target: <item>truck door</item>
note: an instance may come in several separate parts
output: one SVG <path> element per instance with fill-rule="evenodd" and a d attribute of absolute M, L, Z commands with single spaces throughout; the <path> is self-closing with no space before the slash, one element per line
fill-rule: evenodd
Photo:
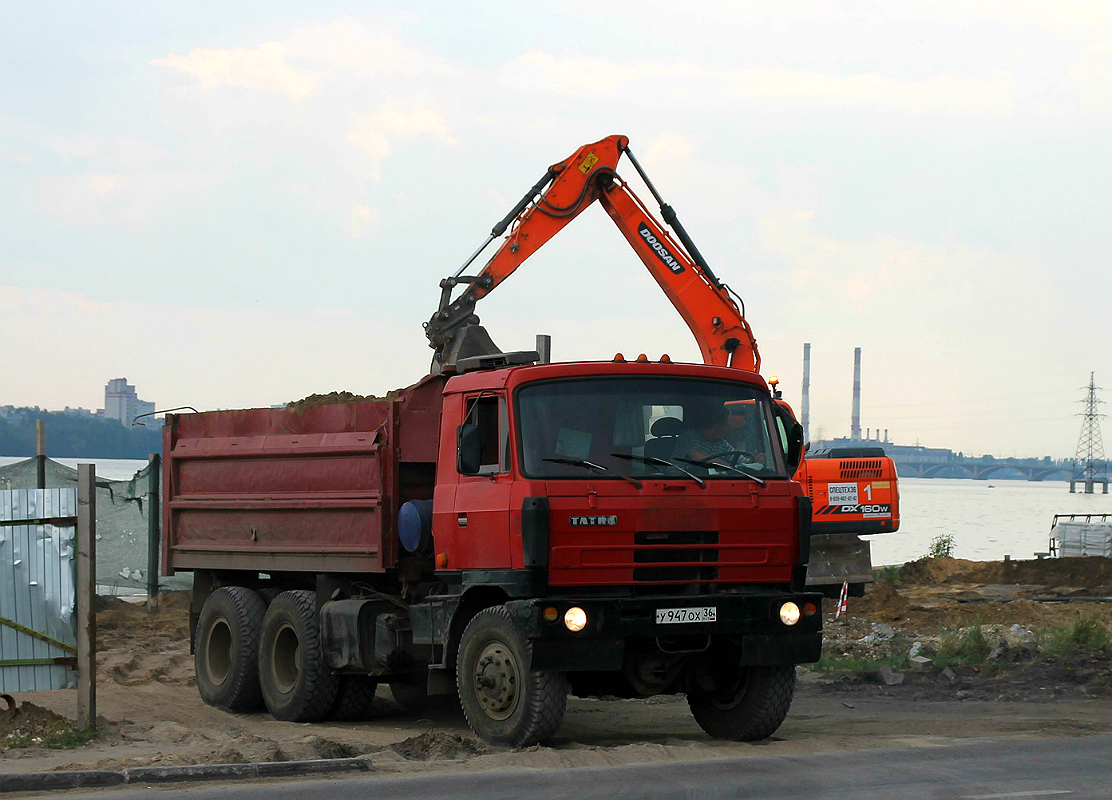
<path fill-rule="evenodd" d="M 504 395 L 485 392 L 465 399 L 466 420 L 478 426 L 480 459 L 477 471 L 472 472 L 457 462 L 458 482 L 455 495 L 455 555 L 453 567 L 457 569 L 506 569 L 511 567 L 509 524 L 510 497 L 512 484 L 510 468 L 510 442 L 506 399 Z"/>

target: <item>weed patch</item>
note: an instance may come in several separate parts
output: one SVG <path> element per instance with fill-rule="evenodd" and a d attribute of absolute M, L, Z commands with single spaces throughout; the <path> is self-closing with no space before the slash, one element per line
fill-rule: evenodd
<path fill-rule="evenodd" d="M 991 651 L 991 647 L 982 630 L 979 619 L 973 626 L 953 631 L 948 631 L 943 634 L 934 657 L 935 665 L 941 667 L 954 665 L 977 666 L 983 665 Z"/>
<path fill-rule="evenodd" d="M 1087 614 L 1078 616 L 1071 625 L 1061 625 L 1049 626 L 1038 633 L 1038 643 L 1040 651 L 1047 655 L 1058 656 L 1081 650 L 1112 650 L 1112 631 L 1095 615 Z"/>
<path fill-rule="evenodd" d="M 951 534 L 941 534 L 932 539 L 927 555 L 930 558 L 952 558 L 955 546 L 954 536 Z"/>

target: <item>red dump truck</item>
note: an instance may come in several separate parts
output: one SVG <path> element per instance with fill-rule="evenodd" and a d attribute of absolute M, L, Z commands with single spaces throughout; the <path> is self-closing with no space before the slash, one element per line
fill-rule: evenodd
<path fill-rule="evenodd" d="M 233 711 L 265 707 L 278 719 L 304 721 L 364 715 L 378 685 L 387 683 L 402 706 L 415 706 L 428 694 L 457 693 L 470 726 L 487 743 L 519 746 L 550 740 L 560 724 L 568 696 L 686 694 L 695 719 L 711 736 L 740 740 L 765 739 L 782 723 L 792 699 L 796 664 L 817 661 L 821 648 L 820 594 L 805 590 L 812 506 L 792 476 L 801 458 L 802 432 L 755 371 L 649 360 L 540 364 L 537 353 L 501 353 L 465 358 L 385 400 L 169 415 L 164 433 L 164 574 L 194 572 L 191 635 L 199 692 L 207 703 Z M 731 433 L 735 449 L 708 459 L 690 457 L 733 406 L 751 411 Z"/>

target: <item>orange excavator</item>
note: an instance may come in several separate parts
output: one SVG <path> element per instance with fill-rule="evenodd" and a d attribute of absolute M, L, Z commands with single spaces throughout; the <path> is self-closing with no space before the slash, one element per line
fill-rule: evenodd
<path fill-rule="evenodd" d="M 567 159 L 553 165 L 492 230 L 485 242 L 451 276 L 440 281 L 441 297 L 437 311 L 424 326 L 434 354 L 431 370 L 434 374 L 450 368 L 461 358 L 492 355 L 499 352 L 475 314 L 476 303 L 509 277 L 520 265 L 595 201 L 603 207 L 691 330 L 705 363 L 759 372 L 760 354 L 740 297 L 716 276 L 678 219 L 675 210 L 664 201 L 630 149 L 627 136 L 615 135 L 581 147 Z M 833 594 L 848 582 L 852 594 L 859 594 L 872 575 L 869 545 L 858 534 L 893 532 L 899 525 L 898 494 L 894 462 L 871 447 L 868 452 L 824 452 L 806 456 L 795 476 L 811 497 L 814 513 L 808 584 Z M 675 233 L 678 243 L 616 172 L 621 156 L 626 156 L 659 205 L 662 218 Z M 496 238 L 505 238 L 477 275 L 463 273 Z M 771 378 L 775 399 L 790 411 Z M 457 286 L 465 289 L 453 299 Z"/>

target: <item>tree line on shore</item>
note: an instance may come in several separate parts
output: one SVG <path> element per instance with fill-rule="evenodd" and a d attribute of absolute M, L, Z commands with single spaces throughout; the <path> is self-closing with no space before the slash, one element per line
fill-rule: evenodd
<path fill-rule="evenodd" d="M 46 455 L 54 457 L 117 458 L 122 459 L 146 459 L 151 452 L 161 452 L 161 421 L 149 420 L 147 426 L 125 427 L 115 420 L 89 415 L 76 415 L 71 413 L 45 411 L 33 408 L 9 408 L 0 419 L 0 455 L 14 457 L 36 455 L 36 419 L 44 420 L 46 439 Z"/>

